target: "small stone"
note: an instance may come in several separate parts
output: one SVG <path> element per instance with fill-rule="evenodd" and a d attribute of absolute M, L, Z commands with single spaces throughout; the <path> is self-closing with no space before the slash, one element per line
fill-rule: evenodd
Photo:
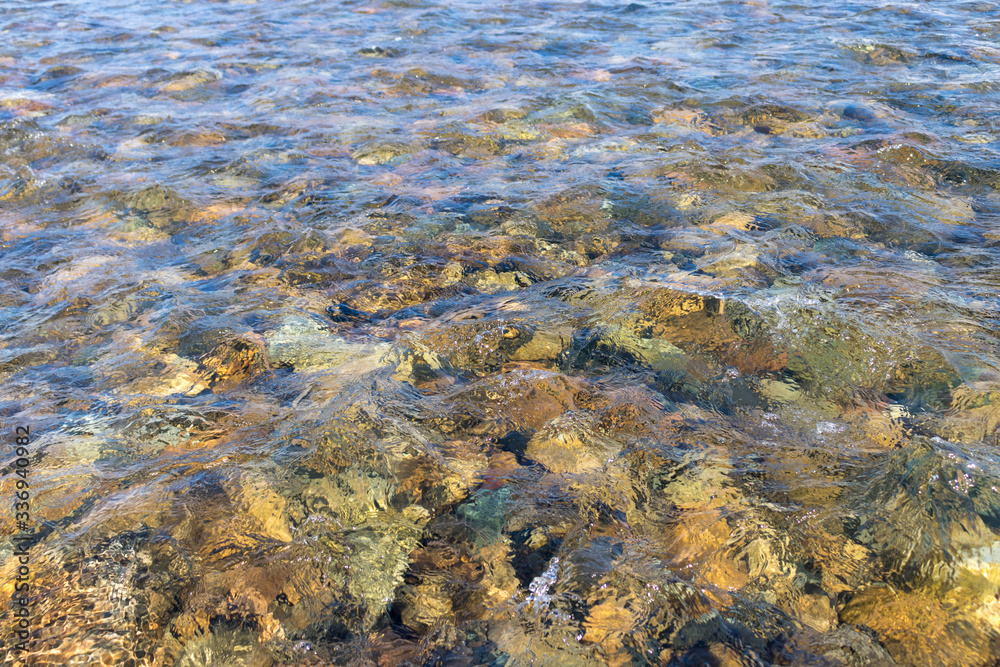
<path fill-rule="evenodd" d="M 639 339 L 635 341 L 635 345 L 642 360 L 646 362 L 652 370 L 659 372 L 668 371 L 679 371 L 684 369 L 687 363 L 688 357 L 681 349 L 664 339 L 660 338 L 653 338 L 649 339 Z"/>
<path fill-rule="evenodd" d="M 338 232 L 336 239 L 338 243 L 345 245 L 359 245 L 369 247 L 373 244 L 373 237 L 369 234 L 360 229 L 350 227 L 346 227 Z"/>
<path fill-rule="evenodd" d="M 601 437 L 591 430 L 589 419 L 577 412 L 570 412 L 550 421 L 537 433 L 530 440 L 525 451 L 526 456 L 542 464 L 553 473 L 576 473 L 596 471 L 602 469 L 606 462 L 616 454 L 618 449 L 612 442 Z"/>
<path fill-rule="evenodd" d="M 801 387 L 793 381 L 789 380 L 780 380 L 762 379 L 760 382 L 761 393 L 766 397 L 780 403 L 791 403 L 797 401 L 802 395 Z"/>
<path fill-rule="evenodd" d="M 379 46 L 372 46 L 370 47 L 365 47 L 358 50 L 357 53 L 362 56 L 372 58 L 394 58 L 399 56 L 399 50 L 389 47 L 387 48 Z"/>
<path fill-rule="evenodd" d="M 418 586 L 404 588 L 398 603 L 402 609 L 401 614 L 402 623 L 408 628 L 419 634 L 425 634 L 443 619 L 452 615 L 453 609 L 451 600 L 442 587 L 430 584 L 425 584 Z"/>
<path fill-rule="evenodd" d="M 881 644 L 876 633 L 869 628 L 862 626 L 843 625 L 833 632 L 823 636 L 808 647 L 812 653 L 837 665 L 848 667 L 896 667 L 897 663 Z"/>
<path fill-rule="evenodd" d="M 160 185 L 152 185 L 137 192 L 126 198 L 125 203 L 135 212 L 144 218 L 154 227 L 169 234 L 175 233 L 190 220 L 195 210 L 193 205 L 173 191 Z"/>
<path fill-rule="evenodd" d="M 464 276 L 464 270 L 462 266 L 459 262 L 449 262 L 445 267 L 443 273 L 446 279 L 445 284 L 451 284 L 460 281 Z"/>
<path fill-rule="evenodd" d="M 261 375 L 267 369 L 262 343 L 257 336 L 247 336 L 228 339 L 217 345 L 210 352 L 199 359 L 199 367 L 203 380 L 208 382 L 214 393 L 229 391 Z"/>
<path fill-rule="evenodd" d="M 1000 637 L 995 629 L 945 605 L 943 601 L 930 596 L 916 593 L 907 593 L 887 587 L 874 587 L 857 592 L 840 613 L 840 618 L 844 623 L 862 624 L 877 632 L 879 638 L 895 661 L 909 665 L 950 664 L 955 656 L 962 655 L 962 664 L 985 665 L 1000 647 Z"/>
<path fill-rule="evenodd" d="M 357 161 L 359 165 L 371 166 L 385 164 L 399 157 L 407 154 L 411 152 L 410 148 L 402 144 L 389 142 L 372 142 L 359 147 L 350 156 Z"/>
<path fill-rule="evenodd" d="M 746 213 L 740 212 L 730 212 L 718 218 L 711 223 L 708 228 L 712 231 L 718 234 L 725 234 L 728 230 L 747 231 L 756 230 L 755 217 Z"/>
<path fill-rule="evenodd" d="M 546 361 L 550 362 L 556 360 L 563 351 L 569 347 L 572 341 L 572 336 L 569 330 L 554 332 L 536 331 L 526 343 L 515 350 L 510 359 L 516 361 Z"/>
<path fill-rule="evenodd" d="M 246 482 L 242 485 L 243 499 L 246 505 L 245 511 L 259 522 L 264 535 L 282 542 L 290 542 L 292 538 L 287 523 L 287 519 L 285 515 L 286 499 L 270 489 L 262 482 Z"/>
<path fill-rule="evenodd" d="M 353 362 L 366 360 L 370 361 L 373 367 L 379 365 L 383 355 L 389 351 L 390 347 L 388 343 L 370 343 L 352 342 L 333 334 L 322 322 L 310 318 L 294 316 L 283 320 L 282 325 L 264 335 L 268 358 L 274 366 L 291 366 L 297 370 L 308 369 L 326 369 L 335 368 Z"/>
<path fill-rule="evenodd" d="M 525 273 L 518 271 L 507 271 L 498 273 L 493 269 L 487 269 L 475 275 L 477 279 L 475 284 L 476 288 L 485 293 L 492 294 L 508 291 L 515 291 L 531 285 L 534 281 Z"/>
<path fill-rule="evenodd" d="M 628 609 L 621 599 L 609 599 L 592 606 L 583 625 L 585 632 L 583 642 L 602 644 L 604 648 L 620 648 L 624 636 L 635 629 L 638 621 L 638 614 L 633 610 Z"/>
<path fill-rule="evenodd" d="M 824 595 L 802 595 L 796 603 L 796 610 L 801 621 L 810 627 L 820 632 L 827 632 L 837 625 L 837 615 L 830 602 L 829 598 Z"/>

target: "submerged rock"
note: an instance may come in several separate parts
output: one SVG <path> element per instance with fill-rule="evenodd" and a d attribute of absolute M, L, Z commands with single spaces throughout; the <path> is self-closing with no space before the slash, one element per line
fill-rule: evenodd
<path fill-rule="evenodd" d="M 338 367 L 353 361 L 370 360 L 370 368 L 380 363 L 379 359 L 390 350 L 388 343 L 354 343 L 331 333 L 328 327 L 317 320 L 304 317 L 291 317 L 283 320 L 279 326 L 264 335 L 267 357 L 274 366 L 289 366 L 297 370 L 308 369 L 326 369 Z"/>
<path fill-rule="evenodd" d="M 956 553 L 992 546 L 996 538 L 991 526 L 996 526 L 1000 512 L 1000 494 L 990 480 L 993 462 L 975 452 L 935 438 L 914 437 L 906 447 L 874 459 L 864 491 L 858 490 L 852 493 L 860 516 L 852 530 L 854 540 L 874 550 L 887 568 L 887 577 L 898 585 L 952 588 L 957 582 Z"/>
<path fill-rule="evenodd" d="M 530 361 L 554 363 L 570 345 L 572 341 L 572 334 L 567 328 L 554 331 L 536 330 L 531 333 L 530 338 L 521 344 L 510 356 L 511 361 Z"/>
<path fill-rule="evenodd" d="M 878 633 L 879 640 L 897 663 L 918 665 L 933 664 L 954 664 L 954 657 L 961 656 L 961 665 L 990 665 L 1000 647 L 1000 633 L 989 625 L 948 608 L 942 601 L 926 596 L 904 592 L 885 587 L 873 587 L 857 593 L 839 614 L 844 622 L 865 625 Z"/>
<path fill-rule="evenodd" d="M 447 400 L 455 420 L 462 417 L 473 418 L 481 424 L 477 429 L 511 439 L 511 446 L 517 448 L 513 443 L 522 440 L 551 420 L 572 410 L 591 407 L 599 400 L 591 388 L 585 383 L 565 375 L 540 368 L 508 366 L 504 372 L 478 381 L 452 394 Z M 523 447 L 517 453 L 523 453 Z"/>
<path fill-rule="evenodd" d="M 858 626 L 844 625 L 833 632 L 822 636 L 818 639 L 807 644 L 808 648 L 818 657 L 846 667 L 896 667 L 896 662 L 879 639 L 878 633 L 863 625 Z"/>
<path fill-rule="evenodd" d="M 360 165 L 368 166 L 385 164 L 397 158 L 410 154 L 414 150 L 410 146 L 397 142 L 389 142 L 371 141 L 360 146 L 351 153 L 351 157 Z"/>
<path fill-rule="evenodd" d="M 442 539 L 435 539 L 411 554 L 412 562 L 397 596 L 396 608 L 404 625 L 415 632 L 425 635 L 446 625 L 461 624 L 493 616 L 497 607 L 511 598 L 517 589 L 518 583 L 513 569 L 509 562 L 509 548 L 503 541 L 476 548 L 458 544 L 450 544 Z"/>
<path fill-rule="evenodd" d="M 46 655 L 60 664 L 71 664 L 82 653 L 110 664 L 122 664 L 139 656 L 162 657 L 165 646 L 169 644 L 168 623 L 190 586 L 193 573 L 189 559 L 173 542 L 155 539 L 149 529 L 139 531 L 126 531 L 61 552 L 39 545 L 32 550 L 34 563 L 32 589 L 37 601 L 32 607 L 32 615 L 38 625 L 28 641 L 28 656 Z M 14 582 L 16 575 L 11 568 L 4 581 Z M 7 563 L 14 564 L 18 559 L 8 558 Z"/>
<path fill-rule="evenodd" d="M 820 632 L 826 632 L 837 626 L 837 615 L 828 597 L 824 595 L 808 594 L 800 597 L 796 604 L 796 615 L 803 623 L 811 628 Z"/>
<path fill-rule="evenodd" d="M 233 337 L 215 346 L 209 353 L 199 358 L 199 369 L 205 382 L 217 393 L 231 390 L 263 374 L 268 369 L 262 342 L 255 337 Z"/>
<path fill-rule="evenodd" d="M 265 667 L 273 663 L 270 652 L 263 648 L 254 633 L 245 629 L 224 629 L 220 628 L 196 636 L 186 644 L 174 663 L 174 667 L 201 667 L 205 665 L 216 665 L 220 667 Z"/>
<path fill-rule="evenodd" d="M 195 209 L 191 202 L 187 201 L 172 190 L 159 185 L 152 185 L 132 194 L 125 196 L 123 202 L 128 208 L 157 229 L 170 234 L 176 233 L 188 223 L 194 213 Z"/>
<path fill-rule="evenodd" d="M 524 452 L 525 456 L 544 465 L 550 471 L 556 473 L 584 473 L 602 469 L 619 450 L 621 446 L 594 431 L 592 418 L 577 412 L 568 412 L 547 422 L 529 441 Z"/>
<path fill-rule="evenodd" d="M 656 371 L 682 371 L 688 362 L 688 358 L 681 349 L 664 339 L 653 337 L 641 338 L 626 327 L 607 326 L 591 330 L 581 330 L 576 333 L 573 348 L 565 353 L 566 363 L 578 368 L 591 368 L 605 366 L 629 366 L 644 367 Z"/>

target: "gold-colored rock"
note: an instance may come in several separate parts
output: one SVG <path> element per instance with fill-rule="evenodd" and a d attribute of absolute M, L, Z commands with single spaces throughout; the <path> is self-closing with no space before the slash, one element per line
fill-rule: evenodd
<path fill-rule="evenodd" d="M 285 510 L 287 500 L 270 489 L 263 482 L 245 482 L 242 486 L 241 500 L 246 506 L 246 512 L 260 524 L 263 535 L 282 542 L 290 542 L 292 537 L 289 531 Z"/>
<path fill-rule="evenodd" d="M 506 542 L 499 542 L 482 547 L 476 555 L 483 564 L 483 576 L 481 582 L 485 599 L 484 604 L 486 609 L 494 608 L 501 603 L 510 599 L 518 590 L 519 584 L 514 568 L 510 563 L 510 548 Z"/>
<path fill-rule="evenodd" d="M 798 617 L 803 623 L 820 632 L 826 632 L 834 628 L 837 623 L 837 615 L 831 604 L 830 599 L 824 595 L 803 595 L 797 600 L 795 611 Z"/>
<path fill-rule="evenodd" d="M 555 360 L 572 343 L 572 332 L 568 330 L 559 330 L 554 332 L 536 331 L 528 342 L 521 346 L 511 355 L 511 359 L 517 361 L 535 361 L 550 362 Z"/>
<path fill-rule="evenodd" d="M 1000 648 L 1000 634 L 997 630 L 966 614 L 957 614 L 939 599 L 916 593 L 907 593 L 888 587 L 873 587 L 857 593 L 840 613 L 840 620 L 846 623 L 863 624 L 875 630 L 889 652 L 898 663 L 909 665 L 991 665 Z"/>
<path fill-rule="evenodd" d="M 583 642 L 602 644 L 606 647 L 612 649 L 620 647 L 624 636 L 634 630 L 639 620 L 639 614 L 635 611 L 628 608 L 624 600 L 616 598 L 605 600 L 590 608 L 587 617 L 582 624 L 585 630 Z"/>
<path fill-rule="evenodd" d="M 204 381 L 208 382 L 214 392 L 219 393 L 231 390 L 263 373 L 267 367 L 265 358 L 263 341 L 247 338 L 234 338 L 219 345 L 199 360 L 199 367 Z"/>
<path fill-rule="evenodd" d="M 538 462 L 554 473 L 579 473 L 600 470 L 618 449 L 610 442 L 590 430 L 589 425 L 577 415 L 552 420 L 530 439 L 525 451 L 525 455 Z"/>
<path fill-rule="evenodd" d="M 576 122 L 566 122 L 542 128 L 549 132 L 554 137 L 564 139 L 574 139 L 587 137 L 596 133 L 596 128 L 590 124 L 585 122 L 578 121 Z"/>
<path fill-rule="evenodd" d="M 652 118 L 655 123 L 679 127 L 704 133 L 714 137 L 721 133 L 721 128 L 711 122 L 703 112 L 690 109 L 678 108 L 662 108 L 653 111 Z"/>
<path fill-rule="evenodd" d="M 725 234 L 727 230 L 746 231 L 756 230 L 755 217 L 743 212 L 735 211 L 726 214 L 714 220 L 707 228 L 718 234 Z"/>
<path fill-rule="evenodd" d="M 401 619 L 404 625 L 417 633 L 424 634 L 440 622 L 452 616 L 453 608 L 451 598 L 440 586 L 427 584 L 410 588 L 406 591 L 406 595 L 409 599 L 405 601 L 401 615 Z"/>
<path fill-rule="evenodd" d="M 593 402 L 600 400 L 584 382 L 561 374 L 536 368 L 513 366 L 504 366 L 505 372 L 480 382 L 456 397 L 455 402 L 461 409 L 476 415 L 495 424 L 504 434 L 511 430 L 530 431 L 538 429 L 550 420 L 570 410 L 590 407 Z"/>

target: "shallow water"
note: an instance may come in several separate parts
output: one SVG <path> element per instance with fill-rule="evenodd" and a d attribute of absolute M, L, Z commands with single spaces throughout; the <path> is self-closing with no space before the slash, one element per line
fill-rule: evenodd
<path fill-rule="evenodd" d="M 0 2 L 0 421 L 31 428 L 31 634 L 24 654 L 4 642 L 4 664 L 294 665 L 361 664 L 707 664 L 990 665 L 1000 653 L 999 286 L 1000 7 L 993 2 L 825 3 L 767 2 L 522 3 L 108 2 Z M 0 589 L 15 592 L 15 455 L 4 466 Z M 14 637 L 14 601 L 0 616 L 3 637 Z"/>

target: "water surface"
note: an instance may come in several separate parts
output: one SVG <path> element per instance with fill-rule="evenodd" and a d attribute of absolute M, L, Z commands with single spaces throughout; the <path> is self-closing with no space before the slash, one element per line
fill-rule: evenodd
<path fill-rule="evenodd" d="M 5 664 L 120 665 L 671 664 L 991 665 L 1000 653 L 1000 470 L 999 235 L 1000 9 L 994 2 L 432 2 L 4 2 L 0 17 L 0 420 L 32 428 L 32 632 L 27 655 L 5 649 Z M 3 595 L 14 593 L 14 463 L 3 476 Z M 12 605 L 0 614 L 3 633 L 13 626 Z"/>

